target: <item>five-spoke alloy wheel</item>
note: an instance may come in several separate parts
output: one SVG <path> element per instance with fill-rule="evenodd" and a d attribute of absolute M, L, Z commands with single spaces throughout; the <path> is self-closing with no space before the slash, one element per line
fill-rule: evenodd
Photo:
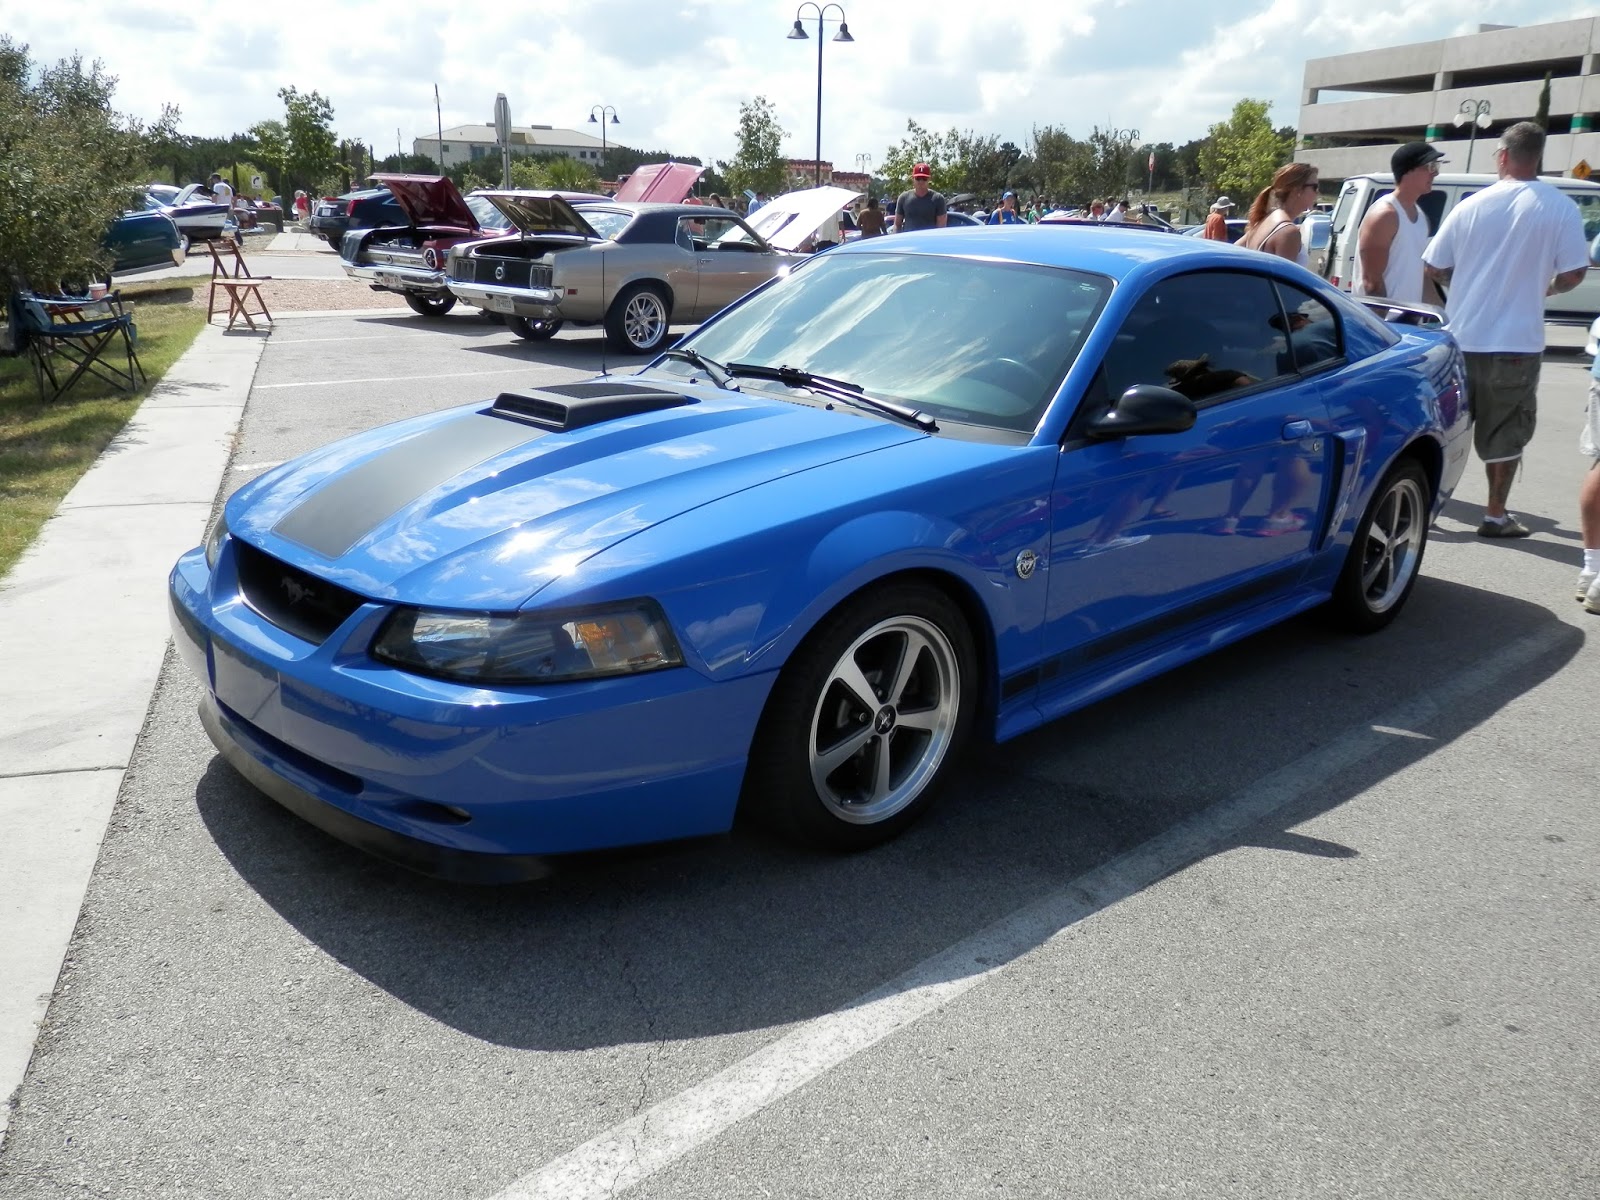
<path fill-rule="evenodd" d="M 606 332 L 613 345 L 624 351 L 643 354 L 658 351 L 666 341 L 669 333 L 670 307 L 665 294 L 659 286 L 651 284 L 635 284 L 623 290 L 612 303 L 605 317 Z"/>
<path fill-rule="evenodd" d="M 1359 632 L 1374 632 L 1391 622 L 1406 602 L 1419 574 L 1427 540 L 1431 490 L 1424 471 L 1414 459 L 1407 458 L 1397 462 L 1375 490 L 1374 497 L 1356 529 L 1355 537 L 1332 599 L 1332 609 L 1342 623 Z"/>
<path fill-rule="evenodd" d="M 752 751 L 745 792 L 747 809 L 785 833 L 811 843 L 842 849 L 863 848 L 894 836 L 926 808 L 937 782 L 974 723 L 976 659 L 966 621 L 954 603 L 940 590 L 921 583 L 895 583 L 855 598 L 822 622 L 791 659 L 774 690 Z"/>

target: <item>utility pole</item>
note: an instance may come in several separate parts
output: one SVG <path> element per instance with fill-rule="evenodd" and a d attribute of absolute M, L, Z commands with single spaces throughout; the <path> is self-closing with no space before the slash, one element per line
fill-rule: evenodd
<path fill-rule="evenodd" d="M 436 107 L 436 115 L 438 139 L 438 164 L 440 173 L 445 174 L 445 169 L 442 132 L 442 111 L 440 107 L 440 100 L 438 86 L 435 82 L 434 87 Z"/>

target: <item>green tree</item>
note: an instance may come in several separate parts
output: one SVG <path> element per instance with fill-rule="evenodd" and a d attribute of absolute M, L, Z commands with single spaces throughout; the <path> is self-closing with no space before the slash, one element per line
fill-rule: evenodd
<path fill-rule="evenodd" d="M 1286 148 L 1283 133 L 1273 128 L 1268 119 L 1270 101 L 1246 98 L 1237 102 L 1228 121 L 1211 125 L 1198 156 L 1198 164 L 1202 175 L 1216 191 L 1229 194 L 1245 205 L 1263 188 L 1269 184 L 1275 170 L 1292 156 L 1292 139 Z"/>
<path fill-rule="evenodd" d="M 132 204 L 148 168 L 140 124 L 112 109 L 116 81 L 97 61 L 86 67 L 78 55 L 35 70 L 27 46 L 0 34 L 0 180 L 0 296 L 8 289 L 10 275 L 42 289 L 100 274 L 110 260 L 100 243 L 112 221 Z"/>
<path fill-rule="evenodd" d="M 303 94 L 291 85 L 277 92 L 285 107 L 284 125 L 287 141 L 284 164 L 289 180 L 282 181 L 285 189 L 301 187 L 316 191 L 316 184 L 326 183 L 341 163 L 340 146 L 332 127 L 333 110 L 330 102 L 314 90 Z"/>
<path fill-rule="evenodd" d="M 513 158 L 511 165 L 510 186 L 518 189 L 539 190 L 553 188 L 548 171 L 544 163 L 524 158 Z"/>
<path fill-rule="evenodd" d="M 781 193 L 786 187 L 786 172 L 782 154 L 782 143 L 785 133 L 777 120 L 775 107 L 763 96 L 758 95 L 753 100 L 741 103 L 739 121 L 736 133 L 737 147 L 732 161 L 718 164 L 731 189 L 738 191 L 747 189 L 770 195 Z"/>
<path fill-rule="evenodd" d="M 952 148 L 943 136 L 932 133 L 913 119 L 907 119 L 907 134 L 898 144 L 887 148 L 879 172 L 887 186 L 886 195 L 894 197 L 911 187 L 911 172 L 918 162 L 928 164 L 930 171 L 930 187 L 947 195 L 959 192 L 965 173 L 965 164 L 953 161 Z"/>
<path fill-rule="evenodd" d="M 272 192 L 281 192 L 289 160 L 289 139 L 287 127 L 284 122 L 273 119 L 261 121 L 250 127 L 249 134 L 257 144 L 253 156 L 265 167 L 268 189 Z"/>
<path fill-rule="evenodd" d="M 143 131 L 142 140 L 144 153 L 154 173 L 169 177 L 173 183 L 178 182 L 184 150 L 184 138 L 177 132 L 182 118 L 179 106 L 163 103 L 159 118 Z"/>
<path fill-rule="evenodd" d="M 598 181 L 592 167 L 588 164 L 567 156 L 559 156 L 545 166 L 545 173 L 550 182 L 547 186 L 555 190 L 572 191 L 595 191 Z"/>

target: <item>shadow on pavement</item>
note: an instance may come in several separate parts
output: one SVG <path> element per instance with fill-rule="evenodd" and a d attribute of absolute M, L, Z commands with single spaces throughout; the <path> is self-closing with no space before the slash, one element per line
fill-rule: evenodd
<path fill-rule="evenodd" d="M 1541 634 L 1549 647 L 1522 667 L 1488 671 L 1491 684 L 1429 720 L 1425 737 L 1397 736 L 1339 776 L 1299 788 L 1287 807 L 1227 845 L 1256 845 L 1334 864 L 1361 851 L 1295 832 L 1294 826 L 1331 809 L 1451 743 L 1562 668 L 1585 639 L 1546 609 L 1484 590 L 1424 578 L 1403 617 L 1385 633 L 1364 640 L 1333 633 L 1314 617 L 1300 618 L 1004 745 L 971 750 L 939 806 L 904 838 L 870 853 L 833 858 L 746 834 L 572 861 L 550 880 L 512 889 L 467 889 L 415 877 L 348 849 L 277 808 L 215 757 L 197 787 L 197 807 L 218 848 L 259 896 L 326 953 L 405 1003 L 473 1037 L 517 1048 L 575 1049 L 763 1029 L 828 1013 L 939 952 L 1186 821 L 1205 822 L 1208 811 L 1352 729 L 1361 730 L 1468 671 L 1492 665 L 1510 643 Z"/>

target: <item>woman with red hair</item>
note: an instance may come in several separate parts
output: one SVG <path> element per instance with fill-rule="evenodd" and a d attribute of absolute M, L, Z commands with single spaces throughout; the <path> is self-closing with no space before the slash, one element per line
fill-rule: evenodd
<path fill-rule="evenodd" d="M 1315 204 L 1319 185 L 1317 167 L 1296 161 L 1276 170 L 1270 185 L 1257 195 L 1248 213 L 1248 226 L 1238 245 L 1271 253 L 1307 266 L 1308 258 L 1297 220 Z"/>

